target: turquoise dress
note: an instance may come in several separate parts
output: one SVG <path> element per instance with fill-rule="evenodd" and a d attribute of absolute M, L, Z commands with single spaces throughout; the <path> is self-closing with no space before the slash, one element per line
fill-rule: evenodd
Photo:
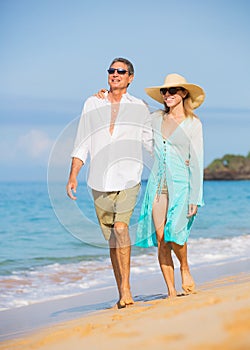
<path fill-rule="evenodd" d="M 154 138 L 154 163 L 148 181 L 142 206 L 137 229 L 135 246 L 146 247 L 157 246 L 157 241 L 154 224 L 152 217 L 152 207 L 155 197 L 160 194 L 166 183 L 168 191 L 168 204 L 167 219 L 164 231 L 164 240 L 167 242 L 174 242 L 180 245 L 184 245 L 188 238 L 194 217 L 187 218 L 188 208 L 189 204 L 203 205 L 203 144 L 202 125 L 199 119 L 194 117 L 189 117 L 179 124 L 172 134 L 166 140 L 162 136 L 161 127 L 165 111 L 159 110 L 152 114 L 152 122 Z M 189 164 L 185 163 L 188 159 Z"/>

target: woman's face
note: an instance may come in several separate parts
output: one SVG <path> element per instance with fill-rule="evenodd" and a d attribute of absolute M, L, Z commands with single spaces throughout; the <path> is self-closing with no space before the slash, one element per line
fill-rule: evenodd
<path fill-rule="evenodd" d="M 183 98 L 187 95 L 187 91 L 185 90 L 178 90 L 175 94 L 171 94 L 167 91 L 163 96 L 163 99 L 166 104 L 169 108 L 173 108 L 180 104 L 182 104 L 183 100 Z"/>

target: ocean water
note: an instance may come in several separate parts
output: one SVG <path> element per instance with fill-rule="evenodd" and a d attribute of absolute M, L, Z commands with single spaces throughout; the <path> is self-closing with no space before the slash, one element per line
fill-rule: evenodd
<path fill-rule="evenodd" d="M 1 217 L 0 234 L 1 243 L 0 266 L 0 311 L 43 301 L 61 298 L 80 294 L 84 291 L 107 287 L 115 284 L 109 257 L 108 247 L 101 234 L 95 215 L 90 193 L 85 184 L 80 183 L 78 193 L 78 200 L 74 202 L 68 199 L 65 193 L 65 184 L 61 183 L 29 183 L 1 183 L 0 213 Z M 189 260 L 192 268 L 203 265 L 227 264 L 229 262 L 249 259 L 250 243 L 250 181 L 212 181 L 204 183 L 204 196 L 206 205 L 200 209 L 194 224 L 189 241 Z M 160 273 L 157 258 L 156 248 L 144 249 L 132 247 L 131 280 L 153 273 Z M 131 223 L 131 236 L 133 237 L 145 188 L 146 182 L 142 182 L 142 188 Z"/>

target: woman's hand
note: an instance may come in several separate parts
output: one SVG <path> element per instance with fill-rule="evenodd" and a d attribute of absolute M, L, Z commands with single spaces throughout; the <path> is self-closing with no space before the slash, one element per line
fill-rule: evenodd
<path fill-rule="evenodd" d="M 100 90 L 95 94 L 93 95 L 96 97 L 100 99 L 104 99 L 105 98 L 105 94 L 108 90 L 103 88 Z"/>
<path fill-rule="evenodd" d="M 188 209 L 188 213 L 187 217 L 190 218 L 195 215 L 196 215 L 198 210 L 198 206 L 194 204 L 189 204 Z"/>

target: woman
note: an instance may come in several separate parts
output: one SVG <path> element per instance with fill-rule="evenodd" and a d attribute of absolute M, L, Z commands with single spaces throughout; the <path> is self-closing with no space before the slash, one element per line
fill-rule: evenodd
<path fill-rule="evenodd" d="M 158 259 L 168 290 L 169 298 L 177 295 L 174 279 L 174 266 L 171 251 L 173 251 L 180 262 L 180 267 L 182 279 L 182 288 L 186 294 L 195 292 L 195 284 L 190 272 L 187 257 L 187 241 L 194 218 L 197 212 L 198 207 L 203 205 L 203 148 L 202 125 L 198 118 L 192 111 L 201 105 L 205 98 L 205 94 L 202 88 L 196 85 L 187 83 L 185 78 L 177 74 L 169 74 L 162 86 L 156 86 L 145 89 L 146 93 L 155 100 L 164 104 L 165 109 L 156 111 L 152 115 L 152 123 L 154 135 L 154 151 L 155 161 L 147 185 L 137 230 L 136 245 L 142 247 L 158 246 Z"/>

